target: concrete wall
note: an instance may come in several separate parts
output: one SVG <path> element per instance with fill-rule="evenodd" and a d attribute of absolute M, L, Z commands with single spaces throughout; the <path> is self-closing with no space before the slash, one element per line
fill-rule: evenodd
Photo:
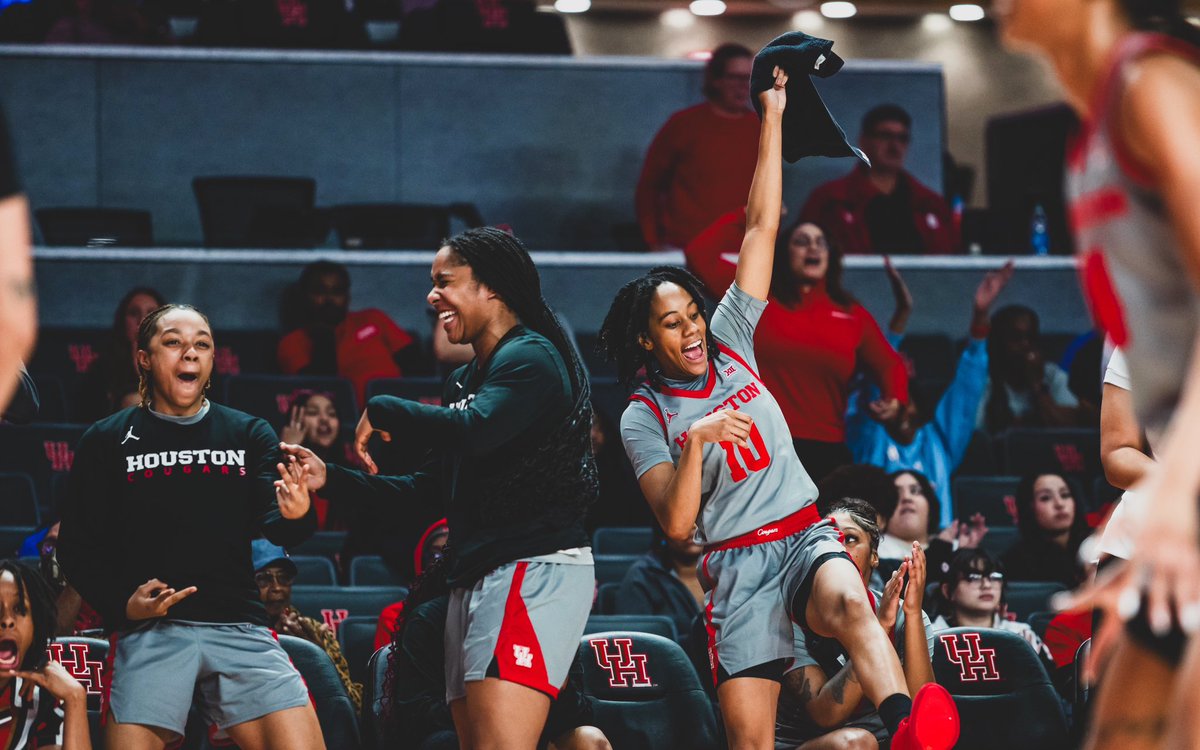
<path fill-rule="evenodd" d="M 611 225 L 633 220 L 633 192 L 646 146 L 670 113 L 699 100 L 700 63 L 657 59 L 494 57 L 347 53 L 0 46 L 0 96 L 12 125 L 19 163 L 34 207 L 85 205 L 144 208 L 152 211 L 158 244 L 196 246 L 203 241 L 190 180 L 204 174 L 308 175 L 317 178 L 319 204 L 378 201 L 475 202 L 490 223 L 509 223 L 531 247 L 545 249 L 613 249 Z M 864 111 L 883 100 L 900 101 L 917 117 L 911 165 L 919 180 L 940 186 L 945 108 L 940 66 L 898 62 L 852 62 L 837 77 L 818 82 L 832 112 L 853 132 Z M 850 170 L 851 160 L 812 159 L 786 170 L 786 201 L 797 206 L 813 186 Z"/>

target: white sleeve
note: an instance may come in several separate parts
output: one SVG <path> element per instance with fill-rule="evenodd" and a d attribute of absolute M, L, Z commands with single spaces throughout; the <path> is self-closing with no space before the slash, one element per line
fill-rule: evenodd
<path fill-rule="evenodd" d="M 1118 348 L 1113 350 L 1104 378 L 1104 383 L 1113 385 L 1123 390 L 1132 391 L 1130 380 L 1127 360 L 1122 350 Z"/>
<path fill-rule="evenodd" d="M 1056 404 L 1060 406 L 1071 407 L 1079 406 L 1078 399 L 1069 387 L 1069 378 L 1066 372 L 1053 363 L 1046 363 L 1045 380 L 1050 395 Z"/>
<path fill-rule="evenodd" d="M 715 337 L 742 357 L 753 367 L 757 369 L 754 353 L 754 333 L 768 302 L 757 299 L 740 289 L 735 283 L 731 285 L 714 312 L 711 323 L 712 331 Z"/>
<path fill-rule="evenodd" d="M 625 410 L 621 418 L 620 431 L 623 444 L 638 479 L 648 470 L 661 463 L 674 463 L 669 448 L 662 424 L 646 405 L 638 401 L 633 401 Z"/>

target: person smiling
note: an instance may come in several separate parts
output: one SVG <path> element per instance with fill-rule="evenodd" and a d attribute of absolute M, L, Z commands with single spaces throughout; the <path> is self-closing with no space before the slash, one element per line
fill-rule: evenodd
<path fill-rule="evenodd" d="M 268 628 L 251 561 L 251 540 L 260 534 L 280 545 L 298 544 L 316 528 L 302 464 L 281 462 L 274 432 L 266 421 L 212 402 L 206 396 L 213 372 L 214 338 L 208 319 L 191 305 L 165 305 L 145 316 L 138 330 L 136 355 L 142 402 L 95 423 L 80 439 L 68 484 L 57 549 L 61 569 L 86 601 L 100 613 L 114 638 L 106 714 L 106 746 L 126 750 L 160 750 L 183 735 L 193 700 L 209 722 L 245 750 L 322 749 L 321 730 L 302 679 Z"/>
<path fill-rule="evenodd" d="M 898 657 L 872 610 L 858 570 L 848 558 L 833 522 L 822 519 L 816 508 L 817 488 L 795 454 L 781 408 L 758 377 L 753 340 L 770 288 L 782 198 L 782 122 L 786 101 L 787 73 L 776 67 L 772 87 L 759 94 L 763 112 L 755 174 L 749 194 L 747 224 L 734 280 L 708 323 L 697 279 L 682 269 L 662 266 L 626 284 L 616 295 L 600 331 L 600 344 L 616 362 L 620 380 L 634 392 L 621 422 L 622 437 L 645 497 L 668 538 L 681 541 L 691 536 L 706 549 L 699 566 L 706 597 L 705 615 L 710 665 L 731 749 L 773 749 L 776 710 L 784 668 L 793 655 L 793 620 L 808 632 L 841 642 L 859 669 L 865 695 L 877 706 L 896 750 L 952 747 L 958 736 L 958 713 L 949 694 L 930 684 L 911 700 Z M 644 367 L 648 382 L 633 386 Z"/>

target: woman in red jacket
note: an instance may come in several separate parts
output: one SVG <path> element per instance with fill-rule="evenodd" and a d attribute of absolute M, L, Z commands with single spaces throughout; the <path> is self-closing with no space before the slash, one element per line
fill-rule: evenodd
<path fill-rule="evenodd" d="M 828 242 L 824 230 L 811 222 L 798 222 L 778 236 L 770 301 L 755 333 L 755 350 L 763 379 L 780 404 L 789 425 L 797 454 L 815 482 L 819 482 L 836 467 L 854 462 L 845 443 L 845 416 L 849 383 L 861 363 L 880 385 L 885 409 L 908 403 L 907 370 L 869 312 L 842 287 L 842 253 Z M 719 298 L 733 281 L 737 249 L 745 232 L 745 210 L 741 209 L 721 217 L 686 246 L 687 267 L 701 279 L 712 296 Z"/>

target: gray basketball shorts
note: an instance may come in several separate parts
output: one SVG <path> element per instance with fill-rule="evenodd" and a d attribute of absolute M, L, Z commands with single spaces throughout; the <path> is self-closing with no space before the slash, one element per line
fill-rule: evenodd
<path fill-rule="evenodd" d="M 444 637 L 447 703 L 466 696 L 466 683 L 493 677 L 535 689 L 555 699 L 566 680 L 584 631 L 595 591 L 594 565 L 531 561 L 518 561 L 500 566 L 470 587 L 452 589 Z"/>
<path fill-rule="evenodd" d="M 709 659 L 715 685 L 722 670 L 729 675 L 778 660 L 790 660 L 793 655 L 793 624 L 789 609 L 794 594 L 819 565 L 832 556 L 845 555 L 840 532 L 830 520 L 822 520 L 799 531 L 764 542 L 741 545 L 719 544 L 701 558 L 699 565 L 700 580 L 706 592 L 704 614 L 708 640 Z M 753 540 L 756 531 L 744 536 Z"/>
<path fill-rule="evenodd" d="M 160 621 L 142 629 L 113 635 L 110 647 L 111 666 L 107 709 L 117 722 L 162 728 L 183 735 L 193 700 L 207 720 L 221 730 L 282 710 L 310 705 L 308 688 L 269 628 L 251 624 L 216 624 L 173 621 Z"/>

